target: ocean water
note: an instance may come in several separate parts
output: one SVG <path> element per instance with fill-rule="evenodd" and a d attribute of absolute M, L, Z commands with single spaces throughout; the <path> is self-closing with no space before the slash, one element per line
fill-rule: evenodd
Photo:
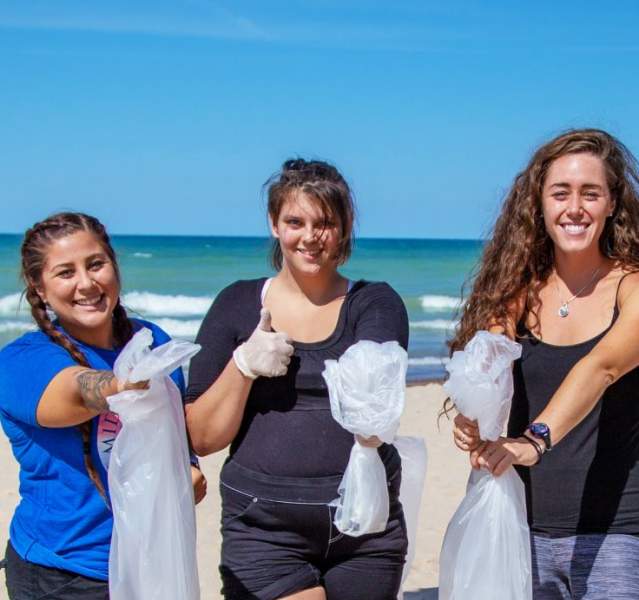
<path fill-rule="evenodd" d="M 193 340 L 201 321 L 215 295 L 227 285 L 238 279 L 252 278 L 273 274 L 267 259 L 269 241 L 264 238 L 155 236 L 113 236 L 113 244 L 118 255 L 123 278 L 123 302 L 131 314 L 146 317 L 158 324 L 174 337 Z M 408 381 L 439 379 L 445 374 L 444 366 L 448 352 L 446 342 L 454 325 L 455 312 L 461 301 L 461 288 L 478 258 L 482 242 L 463 240 L 443 240 L 359 239 L 356 244 L 352 257 L 341 271 L 350 278 L 387 282 L 397 290 L 407 307 L 410 324 L 409 363 Z M 33 327 L 26 300 L 20 302 L 19 251 L 21 235 L 0 235 L 0 347 Z"/>

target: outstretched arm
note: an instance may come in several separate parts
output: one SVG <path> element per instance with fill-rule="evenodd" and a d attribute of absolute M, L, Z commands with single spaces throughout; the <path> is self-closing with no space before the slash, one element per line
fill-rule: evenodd
<path fill-rule="evenodd" d="M 592 350 L 572 368 L 546 407 L 535 420 L 548 424 L 552 433 L 552 442 L 557 443 L 590 413 L 607 388 L 629 372 L 639 366 L 639 283 L 639 273 L 626 276 L 620 287 L 618 300 L 619 304 L 619 316 L 611 329 Z"/>
<path fill-rule="evenodd" d="M 548 424 L 553 445 L 558 443 L 591 412 L 608 387 L 639 365 L 639 316 L 639 273 L 628 275 L 621 284 L 619 292 L 619 317 L 611 329 L 592 350 L 572 368 L 545 408 L 533 421 Z M 487 444 L 478 460 L 479 465 L 499 474 L 512 464 L 533 465 L 537 459 L 535 451 L 531 444 L 522 438 L 503 438 L 496 442 Z"/>
<path fill-rule="evenodd" d="M 70 367 L 62 370 L 50 381 L 39 401 L 36 413 L 38 425 L 51 428 L 74 426 L 84 422 L 103 412 L 108 410 L 107 397 L 118 393 L 126 389 L 143 389 L 147 388 L 147 383 L 125 384 L 117 380 L 112 371 L 89 369 L 85 367 Z"/>

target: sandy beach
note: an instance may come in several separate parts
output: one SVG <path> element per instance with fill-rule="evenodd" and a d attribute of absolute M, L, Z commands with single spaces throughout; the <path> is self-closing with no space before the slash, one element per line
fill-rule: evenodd
<path fill-rule="evenodd" d="M 408 387 L 407 403 L 400 430 L 401 434 L 425 437 L 429 460 L 425 491 L 421 508 L 415 560 L 407 582 L 405 600 L 433 600 L 437 598 L 438 565 L 440 547 L 446 526 L 464 493 L 468 470 L 467 458 L 453 447 L 450 422 L 445 418 L 438 420 L 437 416 L 444 398 L 443 390 L 437 383 Z M 217 569 L 220 542 L 219 527 L 220 502 L 217 487 L 218 473 L 226 455 L 222 452 L 202 459 L 201 463 L 209 483 L 209 494 L 197 508 L 198 532 L 198 562 L 203 600 L 222 598 L 219 592 L 220 584 Z M 6 438 L 2 435 L 0 439 L 0 542 L 4 554 L 10 521 L 18 496 L 18 469 Z M 7 599 L 4 583 L 4 571 L 0 571 L 0 599 Z"/>

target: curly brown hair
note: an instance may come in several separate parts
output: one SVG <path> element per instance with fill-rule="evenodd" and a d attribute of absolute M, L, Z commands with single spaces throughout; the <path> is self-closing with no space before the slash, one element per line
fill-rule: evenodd
<path fill-rule="evenodd" d="M 553 161 L 567 154 L 588 153 L 600 158 L 604 164 L 611 197 L 615 204 L 612 216 L 607 220 L 599 241 L 601 252 L 621 266 L 631 270 L 639 270 L 639 179 L 636 159 L 620 141 L 605 131 L 594 129 L 578 129 L 567 131 L 543 145 L 534 153 L 526 168 L 517 175 L 506 197 L 490 238 L 486 245 L 475 273 L 471 276 L 472 286 L 471 292 L 461 311 L 461 317 L 453 338 L 449 343 L 451 352 L 462 349 L 477 331 L 498 324 L 508 331 L 508 320 L 514 306 L 525 301 L 524 311 L 535 315 L 539 305 L 539 291 L 553 270 L 554 258 L 553 244 L 546 230 L 542 214 L 542 191 L 548 170 Z"/>

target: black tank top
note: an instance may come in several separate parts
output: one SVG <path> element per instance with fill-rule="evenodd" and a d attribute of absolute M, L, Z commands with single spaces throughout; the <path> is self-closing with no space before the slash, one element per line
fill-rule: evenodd
<path fill-rule="evenodd" d="M 589 415 L 534 467 L 516 467 L 525 485 L 529 524 L 532 531 L 553 536 L 565 536 L 588 533 L 618 533 L 639 535 L 639 368 L 635 368 L 608 388 Z M 619 315 L 616 301 L 612 321 L 606 330 L 588 341 L 568 346 L 555 346 L 537 340 L 522 322 L 518 327 L 519 342 L 522 346 L 522 356 L 514 364 L 514 395 L 508 427 L 508 436 L 519 437 L 533 419 L 539 415 L 574 365 L 591 351 L 612 326 Z"/>

